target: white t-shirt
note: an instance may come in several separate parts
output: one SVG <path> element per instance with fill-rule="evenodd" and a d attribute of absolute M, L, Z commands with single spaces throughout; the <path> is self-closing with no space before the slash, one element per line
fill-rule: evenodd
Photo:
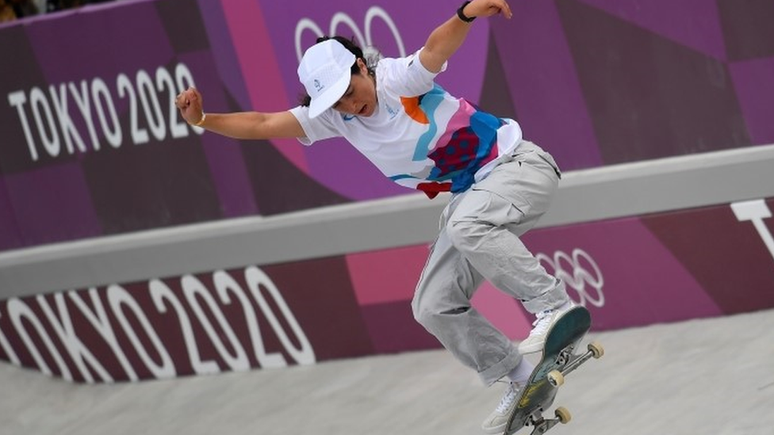
<path fill-rule="evenodd" d="M 501 119 L 480 110 L 465 100 L 456 98 L 434 83 L 435 74 L 426 70 L 419 60 L 418 52 L 405 58 L 385 58 L 379 61 L 375 70 L 378 106 L 372 116 L 364 117 L 343 114 L 331 108 L 312 120 L 308 115 L 308 108 L 300 106 L 290 110 L 298 120 L 307 136 L 298 140 L 306 145 L 331 137 L 344 137 L 386 176 L 401 185 L 423 191 L 431 198 L 443 191 L 460 192 L 468 189 L 474 182 L 483 179 L 492 169 L 498 156 L 510 154 L 522 140 L 522 130 L 514 120 Z"/>

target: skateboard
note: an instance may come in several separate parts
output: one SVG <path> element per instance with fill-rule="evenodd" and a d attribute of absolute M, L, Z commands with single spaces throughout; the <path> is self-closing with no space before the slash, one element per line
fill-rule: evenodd
<path fill-rule="evenodd" d="M 573 371 L 592 357 L 596 359 L 602 357 L 604 351 L 600 344 L 594 343 L 589 344 L 585 353 L 576 355 L 575 350 L 591 326 L 590 313 L 585 307 L 579 306 L 571 309 L 562 315 L 549 330 L 542 355 L 517 401 L 517 405 L 509 418 L 503 435 L 511 435 L 526 426 L 534 426 L 530 435 L 543 434 L 559 423 L 566 424 L 572 417 L 566 408 L 560 407 L 555 410 L 554 418 L 545 418 L 543 415 L 553 403 L 559 388 L 564 382 L 564 376 Z"/>

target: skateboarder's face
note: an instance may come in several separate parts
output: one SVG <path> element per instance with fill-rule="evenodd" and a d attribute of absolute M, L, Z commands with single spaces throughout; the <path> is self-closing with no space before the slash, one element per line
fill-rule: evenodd
<path fill-rule="evenodd" d="M 359 73 L 353 74 L 349 86 L 342 97 L 333 106 L 334 109 L 342 113 L 350 115 L 367 117 L 373 115 L 377 107 L 377 103 L 375 79 L 373 75 L 371 75 L 362 59 L 358 59 Z"/>

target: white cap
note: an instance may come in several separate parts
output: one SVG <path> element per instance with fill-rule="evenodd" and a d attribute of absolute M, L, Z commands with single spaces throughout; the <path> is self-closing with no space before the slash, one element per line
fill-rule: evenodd
<path fill-rule="evenodd" d="M 356 56 L 336 40 L 331 39 L 315 44 L 306 51 L 297 70 L 300 81 L 304 86 L 311 99 L 309 110 L 309 118 L 314 118 L 332 106 L 343 96 L 351 81 L 351 68 L 356 60 Z"/>

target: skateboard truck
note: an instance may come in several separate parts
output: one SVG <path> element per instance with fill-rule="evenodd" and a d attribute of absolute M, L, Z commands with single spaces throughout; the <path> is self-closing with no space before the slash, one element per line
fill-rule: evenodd
<path fill-rule="evenodd" d="M 572 359 L 572 349 L 565 349 L 558 358 L 560 366 L 564 365 L 563 370 L 554 370 L 548 373 L 547 378 L 550 384 L 555 387 L 558 387 L 564 384 L 564 377 L 576 369 L 581 365 L 591 358 L 600 359 L 604 354 L 604 349 L 599 343 L 590 343 L 587 348 L 587 352 Z M 565 366 L 564 361 L 568 361 Z"/>
<path fill-rule="evenodd" d="M 567 409 L 563 407 L 558 407 L 555 411 L 555 418 L 549 419 L 544 418 L 542 414 L 542 409 L 537 410 L 531 414 L 528 420 L 530 424 L 535 427 L 529 435 L 541 435 L 545 433 L 557 424 L 567 424 L 571 419 L 571 415 Z"/>

